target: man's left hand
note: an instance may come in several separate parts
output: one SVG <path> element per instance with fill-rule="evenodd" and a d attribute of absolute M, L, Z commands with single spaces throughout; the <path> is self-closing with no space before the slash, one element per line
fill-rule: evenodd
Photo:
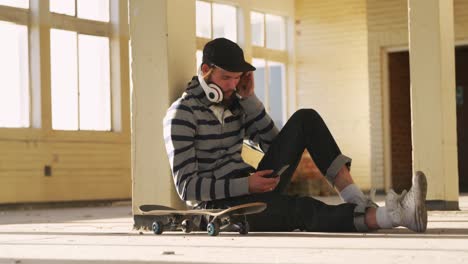
<path fill-rule="evenodd" d="M 242 97 L 248 97 L 254 94 L 254 81 L 253 72 L 245 72 L 241 77 L 239 82 L 237 86 L 237 93 Z"/>

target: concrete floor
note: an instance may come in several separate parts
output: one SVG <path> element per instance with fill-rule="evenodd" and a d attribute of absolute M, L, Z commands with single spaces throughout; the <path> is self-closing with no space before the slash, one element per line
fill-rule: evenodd
<path fill-rule="evenodd" d="M 36 210 L 0 211 L 0 263 L 164 263 L 372 263 L 468 263 L 468 195 L 463 195 L 460 200 L 461 211 L 442 212 L 438 211 L 430 211 L 428 231 L 421 235 L 401 228 L 364 234 L 316 233 L 295 232 L 287 233 L 250 233 L 247 237 L 232 233 L 223 233 L 217 237 L 209 237 L 205 232 L 188 234 L 168 232 L 158 236 L 148 232 L 142 233 L 132 230 L 133 221 L 130 204 L 122 204 L 106 207 Z M 336 197 L 325 198 L 326 202 L 337 203 Z M 382 197 L 378 197 L 378 201 L 382 202 Z"/>

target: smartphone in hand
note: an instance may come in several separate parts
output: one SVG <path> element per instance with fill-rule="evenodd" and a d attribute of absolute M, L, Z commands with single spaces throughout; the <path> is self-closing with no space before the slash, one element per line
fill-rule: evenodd
<path fill-rule="evenodd" d="M 280 177 L 289 167 L 288 163 L 287 165 L 282 166 L 277 169 L 276 169 L 269 175 L 264 177 L 269 178 L 273 178 Z"/>

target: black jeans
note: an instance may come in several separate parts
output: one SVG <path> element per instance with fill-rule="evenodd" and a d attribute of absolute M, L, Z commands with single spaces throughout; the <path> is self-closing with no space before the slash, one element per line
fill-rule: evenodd
<path fill-rule="evenodd" d="M 309 152 L 320 171 L 332 182 L 339 170 L 345 165 L 350 166 L 351 160 L 342 154 L 329 130 L 323 120 L 317 112 L 311 109 L 301 109 L 290 118 L 273 142 L 259 164 L 258 170 L 276 169 L 286 164 L 291 165 L 281 176 L 280 182 L 274 191 L 260 194 L 254 194 L 226 199 L 211 201 L 206 203 L 206 208 L 222 208 L 250 202 L 267 202 L 267 209 L 260 213 L 247 216 L 251 231 L 291 231 L 297 229 L 322 232 L 347 232 L 356 231 L 354 224 L 354 204 L 328 205 L 311 197 L 303 197 L 293 196 L 282 194 L 288 185 L 305 149 Z"/>

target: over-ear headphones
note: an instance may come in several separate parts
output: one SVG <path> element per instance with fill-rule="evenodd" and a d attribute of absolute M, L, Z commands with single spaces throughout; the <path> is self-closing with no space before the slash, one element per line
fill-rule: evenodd
<path fill-rule="evenodd" d="M 213 83 L 207 84 L 204 78 L 203 79 L 203 74 L 200 67 L 198 71 L 198 76 L 199 82 L 205 93 L 207 97 L 211 102 L 218 103 L 222 101 L 223 99 L 223 94 L 222 89 L 215 84 Z"/>

